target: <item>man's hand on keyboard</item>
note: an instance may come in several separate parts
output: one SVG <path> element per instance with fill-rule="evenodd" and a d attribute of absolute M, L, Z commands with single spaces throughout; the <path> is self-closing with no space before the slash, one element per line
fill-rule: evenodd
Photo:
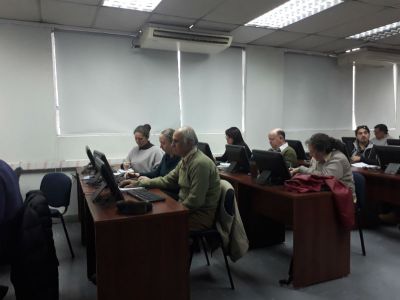
<path fill-rule="evenodd" d="M 140 176 L 138 179 L 139 181 L 149 179 L 151 178 L 145 176 Z"/>
<path fill-rule="evenodd" d="M 140 173 L 131 172 L 127 172 L 126 174 L 125 172 L 125 178 L 127 179 L 134 178 L 138 178 L 140 175 Z"/>
<path fill-rule="evenodd" d="M 137 187 L 138 183 L 138 181 L 136 180 L 122 180 L 124 181 L 120 182 L 119 186 L 122 188 L 130 188 Z"/>

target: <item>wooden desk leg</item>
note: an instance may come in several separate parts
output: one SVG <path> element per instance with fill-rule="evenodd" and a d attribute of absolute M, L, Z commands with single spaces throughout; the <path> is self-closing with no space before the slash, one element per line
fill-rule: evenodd
<path fill-rule="evenodd" d="M 327 199 L 315 197 L 298 200 L 293 203 L 294 208 L 293 215 L 294 220 L 293 229 L 293 283 L 294 287 L 301 287 L 346 276 L 350 273 L 350 232 L 343 229 L 337 222 L 337 218 L 332 199 Z"/>
<path fill-rule="evenodd" d="M 85 197 L 82 188 L 79 178 L 78 174 L 76 177 L 77 178 L 76 183 L 77 181 L 77 191 L 78 211 L 78 215 L 81 226 L 81 243 L 84 247 L 86 244 L 86 228 L 84 216 L 85 204 Z"/>
<path fill-rule="evenodd" d="M 84 203 L 84 220 L 86 231 L 86 245 L 87 267 L 87 277 L 90 281 L 94 281 L 94 280 L 96 273 L 96 262 L 95 239 L 95 232 L 93 219 L 90 212 L 87 204 L 85 200 Z"/>

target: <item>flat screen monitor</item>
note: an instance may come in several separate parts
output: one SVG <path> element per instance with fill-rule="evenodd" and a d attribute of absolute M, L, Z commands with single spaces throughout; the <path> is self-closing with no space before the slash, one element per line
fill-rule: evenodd
<path fill-rule="evenodd" d="M 86 153 L 89 159 L 91 167 L 94 168 L 96 167 L 95 160 L 95 159 L 92 152 L 89 147 L 90 146 L 86 146 Z"/>
<path fill-rule="evenodd" d="M 279 185 L 283 185 L 284 181 L 291 178 L 289 171 L 285 163 L 283 156 L 278 152 L 258 150 L 253 150 L 253 157 L 255 161 L 260 174 L 257 178 L 257 183 L 262 184 Z"/>
<path fill-rule="evenodd" d="M 113 170 L 109 164 L 109 163 L 104 153 L 101 152 L 97 150 L 94 150 L 93 153 L 94 158 L 96 158 L 96 157 L 102 160 L 104 164 L 106 164 L 109 169 L 112 170 L 112 174 L 113 172 Z"/>
<path fill-rule="evenodd" d="M 306 160 L 308 159 L 301 141 L 297 140 L 286 140 L 286 141 L 289 145 L 291 147 L 295 150 L 297 157 L 298 160 Z"/>
<path fill-rule="evenodd" d="M 197 148 L 201 151 L 207 156 L 214 162 L 215 162 L 215 160 L 212 154 L 210 147 L 208 143 L 200 142 L 198 142 L 197 147 Z"/>
<path fill-rule="evenodd" d="M 400 146 L 400 139 L 387 139 L 387 144 L 389 145 L 396 146 Z"/>
<path fill-rule="evenodd" d="M 95 156 L 95 160 L 96 168 L 100 171 L 103 181 L 103 182 L 99 189 L 93 194 L 92 199 L 93 202 L 99 202 L 103 200 L 100 196 L 101 192 L 107 187 L 109 188 L 111 193 L 111 197 L 107 198 L 107 200 L 115 201 L 122 200 L 124 199 L 122 194 L 115 180 L 112 170 L 109 165 L 108 162 L 106 163 L 101 159 L 100 158 Z M 108 201 L 103 201 L 106 202 Z"/>
<path fill-rule="evenodd" d="M 249 164 L 249 160 L 246 151 L 245 146 L 239 145 L 231 145 L 227 144 L 226 149 L 227 159 L 230 164 L 226 171 L 229 172 L 243 172 L 248 173 L 250 168 Z"/>
<path fill-rule="evenodd" d="M 399 164 L 400 162 L 400 147 L 396 146 L 381 146 L 375 145 L 374 148 L 376 152 L 378 159 L 380 165 L 383 170 L 387 167 L 389 163 L 395 163 Z"/>

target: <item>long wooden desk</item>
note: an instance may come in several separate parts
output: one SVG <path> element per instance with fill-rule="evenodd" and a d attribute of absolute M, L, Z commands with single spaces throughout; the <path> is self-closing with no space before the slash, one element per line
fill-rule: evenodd
<path fill-rule="evenodd" d="M 380 210 L 380 206 L 379 202 L 385 202 L 394 205 L 400 206 L 400 174 L 395 175 L 385 174 L 382 170 L 357 168 L 353 167 L 352 170 L 363 175 L 366 181 L 366 192 L 365 207 L 362 211 L 363 217 L 363 225 L 373 226 L 379 223 L 377 216 Z"/>
<path fill-rule="evenodd" d="M 83 197 L 83 211 L 84 231 L 87 250 L 87 273 L 89 280 L 96 274 L 97 290 L 97 299 L 101 300 L 148 299 L 190 299 L 189 278 L 188 213 L 187 209 L 173 199 L 164 194 L 166 201 L 154 203 L 152 212 L 135 216 L 126 216 L 118 214 L 115 203 L 105 206 L 95 204 L 90 200 L 95 188 L 86 184 L 82 180 L 78 180 L 78 196 Z M 163 193 L 159 190 L 151 190 L 156 193 Z"/>
<path fill-rule="evenodd" d="M 263 246 L 284 241 L 285 224 L 291 226 L 293 230 L 293 287 L 301 287 L 346 276 L 350 273 L 350 232 L 339 226 L 334 206 L 331 192 L 323 192 L 300 194 L 285 191 L 282 186 L 261 186 L 255 183 L 254 179 L 245 174 L 233 174 L 221 172 L 221 177 L 231 182 L 235 188 L 239 209 L 250 243 L 251 247 Z"/>

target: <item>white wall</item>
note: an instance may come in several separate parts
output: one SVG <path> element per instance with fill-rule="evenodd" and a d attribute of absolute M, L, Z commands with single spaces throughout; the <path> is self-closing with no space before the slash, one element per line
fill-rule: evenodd
<path fill-rule="evenodd" d="M 25 169 L 56 168 L 86 164 L 84 146 L 88 145 L 105 153 L 113 162 L 120 161 L 128 152 L 134 143 L 131 132 L 133 128 L 127 129 L 127 133 L 103 135 L 76 135 L 56 136 L 55 107 L 52 67 L 50 31 L 46 28 L 2 24 L 0 28 L 0 60 L 2 67 L 0 74 L 0 115 L 3 125 L 0 129 L 2 140 L 0 158 L 16 166 L 21 164 Z M 293 110 L 295 93 L 289 98 L 291 86 L 286 83 L 287 72 L 291 70 L 285 63 L 285 52 L 281 49 L 252 46 L 246 48 L 245 93 L 245 140 L 251 148 L 268 149 L 267 134 L 272 128 L 279 127 L 286 129 L 287 137 L 304 141 L 321 128 L 321 121 L 313 123 L 307 105 L 299 105 Z M 350 100 L 328 101 L 324 98 L 319 106 L 335 113 L 323 114 L 328 125 L 323 131 L 335 137 L 350 136 L 354 134 L 347 124 L 343 127 L 331 128 L 340 113 L 348 114 Z M 208 133 L 199 133 L 199 140 L 209 143 L 214 153 L 223 153 L 225 143 L 224 132 Z M 31 189 L 38 189 L 43 174 L 26 175 L 21 176 L 21 189 L 24 193 Z M 288 119 L 297 117 L 305 114 L 309 119 L 309 128 L 298 129 L 294 128 L 285 128 Z M 70 213 L 76 214 L 76 201 L 72 201 Z M 151 141 L 158 146 L 158 135 L 151 135 Z M 399 130 L 397 129 L 390 133 L 396 138 L 399 134 Z M 329 100 L 336 96 L 331 91 Z M 313 62 L 313 57 L 308 57 L 307 61 Z M 400 125 L 397 117 L 396 128 Z M 231 124 L 239 128 L 241 124 Z M 224 118 L 223 110 L 219 117 Z M 320 56 L 315 61 L 321 60 Z M 311 72 L 307 69 L 303 72 Z"/>

